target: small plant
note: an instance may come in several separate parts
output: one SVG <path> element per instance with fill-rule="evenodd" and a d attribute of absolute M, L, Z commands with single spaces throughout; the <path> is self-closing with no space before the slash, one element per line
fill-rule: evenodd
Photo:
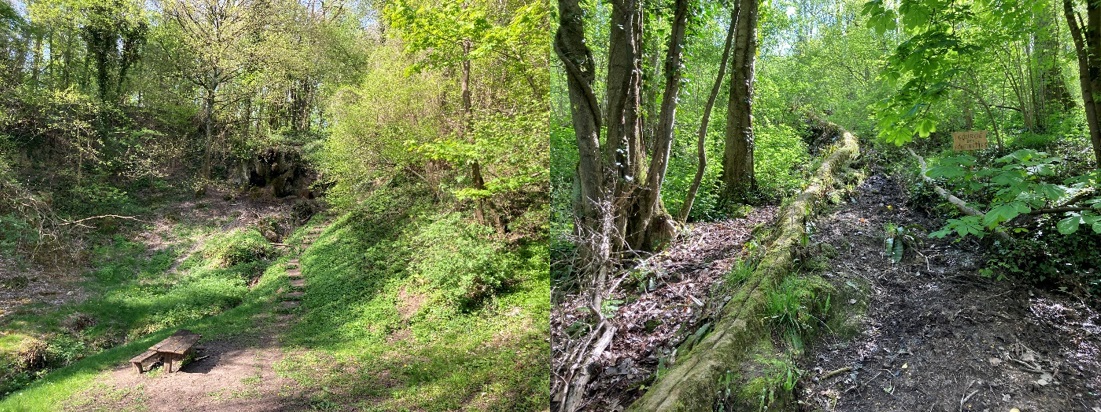
<path fill-rule="evenodd" d="M 767 411 L 778 401 L 789 396 L 792 392 L 803 373 L 790 359 L 768 358 L 759 358 L 756 360 L 764 365 L 763 376 L 753 379 L 746 388 L 748 396 L 756 397 L 759 411 Z"/>
<path fill-rule="evenodd" d="M 275 249 L 267 239 L 256 229 L 236 230 L 225 236 L 220 236 L 213 239 L 205 246 L 201 255 L 217 267 L 227 268 L 268 258 L 275 254 Z"/>
<path fill-rule="evenodd" d="M 790 276 L 766 295 L 766 319 L 775 327 L 777 332 L 783 335 L 794 349 L 802 350 L 804 336 L 814 331 L 817 326 L 824 323 L 820 317 L 829 311 L 831 297 L 828 291 L 828 286 L 822 284 L 821 279 Z"/>
<path fill-rule="evenodd" d="M 726 274 L 726 282 L 730 285 L 737 285 L 749 279 L 755 269 L 755 265 L 750 262 L 739 259 L 734 264 L 733 268 Z"/>
<path fill-rule="evenodd" d="M 912 226 L 900 226 L 893 223 L 887 223 L 884 227 L 885 238 L 884 241 L 885 254 L 893 263 L 897 264 L 903 259 L 906 248 L 915 248 L 919 245 L 918 238 L 914 235 L 916 227 Z"/>

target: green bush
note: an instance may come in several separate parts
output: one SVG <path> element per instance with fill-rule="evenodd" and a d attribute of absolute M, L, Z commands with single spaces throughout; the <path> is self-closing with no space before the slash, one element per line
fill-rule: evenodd
<path fill-rule="evenodd" d="M 459 213 L 448 213 L 430 217 L 430 223 L 420 228 L 413 238 L 412 243 L 418 252 L 411 265 L 414 273 L 423 278 L 439 290 L 445 300 L 460 307 L 475 305 L 504 287 L 512 280 L 512 262 L 505 258 L 504 245 L 492 239 L 493 230 L 481 225 L 464 222 Z"/>
<path fill-rule="evenodd" d="M 259 231 L 253 228 L 247 229 L 237 229 L 223 236 L 218 236 L 211 240 L 203 249 L 202 256 L 217 267 L 227 268 L 250 262 L 261 260 L 273 256 L 275 252 L 274 247 Z"/>
<path fill-rule="evenodd" d="M 810 160 L 806 145 L 799 135 L 797 130 L 785 124 L 774 124 L 763 121 L 757 129 L 755 156 L 755 175 L 758 181 L 758 187 L 762 196 L 767 199 L 777 199 L 786 197 L 800 190 L 804 181 L 803 174 L 803 168 Z"/>

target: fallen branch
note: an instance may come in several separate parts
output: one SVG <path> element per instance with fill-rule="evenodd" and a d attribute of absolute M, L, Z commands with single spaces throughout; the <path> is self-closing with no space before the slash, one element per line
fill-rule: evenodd
<path fill-rule="evenodd" d="M 920 174 L 922 179 L 927 183 L 933 187 L 935 192 L 950 203 L 957 207 L 960 212 L 966 215 L 981 217 L 985 215 L 981 212 L 968 206 L 966 202 L 945 190 L 941 187 L 931 178 L 926 175 L 928 168 L 924 158 L 917 154 L 911 149 L 907 148 L 908 152 L 918 161 L 920 168 Z M 1001 231 L 994 231 L 994 234 L 1005 240 L 1010 240 L 1010 237 L 1005 233 Z"/>
<path fill-rule="evenodd" d="M 89 226 L 81 224 L 83 222 L 96 219 L 111 218 L 123 219 L 144 222 L 143 220 L 136 218 L 132 216 L 125 216 L 110 214 L 105 215 L 101 215 L 88 217 L 81 219 L 73 221 L 64 221 L 60 224 L 65 225 L 73 225 L 85 227 Z"/>
<path fill-rule="evenodd" d="M 1051 214 L 1067 212 L 1077 212 L 1091 209 L 1090 207 L 1074 206 L 1073 205 L 1091 195 L 1095 192 L 1092 188 L 1088 188 L 1081 191 L 1063 203 L 1051 208 L 1033 210 L 1027 215 L 1032 215 Z"/>
<path fill-rule="evenodd" d="M 611 343 L 616 329 L 606 320 L 602 320 L 592 334 L 589 335 L 589 341 L 577 348 L 574 354 L 574 358 L 569 360 L 570 364 L 568 374 L 563 380 L 567 384 L 565 390 L 558 392 L 564 395 L 560 402 L 559 406 L 556 410 L 562 412 L 572 412 L 578 410 L 582 405 L 588 384 L 593 374 L 592 367 Z M 602 330 L 598 339 L 593 339 Z"/>

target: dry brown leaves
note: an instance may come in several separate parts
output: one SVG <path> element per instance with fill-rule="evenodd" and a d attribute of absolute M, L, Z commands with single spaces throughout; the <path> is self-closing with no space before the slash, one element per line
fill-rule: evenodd
<path fill-rule="evenodd" d="M 622 409 L 640 395 L 640 386 L 652 378 L 658 367 L 659 359 L 666 357 L 687 337 L 710 319 L 725 302 L 726 296 L 716 292 L 724 277 L 744 254 L 744 246 L 756 226 L 773 221 L 777 207 L 756 208 L 746 218 L 690 225 L 689 234 L 680 237 L 664 251 L 639 261 L 634 269 L 617 277 L 620 282 L 607 301 L 606 311 L 617 330 L 611 345 L 601 356 L 596 377 L 589 387 L 585 409 L 607 411 Z M 556 304 L 552 311 L 551 324 L 554 370 L 560 372 L 571 335 L 578 338 L 587 332 L 586 296 L 571 295 Z"/>

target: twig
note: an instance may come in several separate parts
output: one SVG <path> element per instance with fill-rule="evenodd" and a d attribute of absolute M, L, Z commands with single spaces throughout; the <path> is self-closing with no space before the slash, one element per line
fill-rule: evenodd
<path fill-rule="evenodd" d="M 960 401 L 959 408 L 960 412 L 964 411 L 963 410 L 964 405 L 967 401 L 969 399 L 974 395 L 979 392 L 979 390 L 975 390 L 963 397 Z M 967 387 L 970 388 L 971 384 Z"/>
<path fill-rule="evenodd" d="M 851 365 L 846 367 L 840 368 L 829 372 L 822 376 L 819 380 L 826 380 L 843 373 L 850 372 L 852 369 Z"/>
<path fill-rule="evenodd" d="M 967 403 L 967 400 L 972 398 L 974 394 L 979 392 L 979 390 L 975 390 L 970 393 L 966 394 L 963 398 L 960 398 L 960 412 L 963 412 L 963 403 Z M 967 392 L 968 389 L 971 389 L 972 384 L 974 384 L 974 379 L 969 383 L 967 385 L 967 389 L 963 389 L 964 392 Z"/>

